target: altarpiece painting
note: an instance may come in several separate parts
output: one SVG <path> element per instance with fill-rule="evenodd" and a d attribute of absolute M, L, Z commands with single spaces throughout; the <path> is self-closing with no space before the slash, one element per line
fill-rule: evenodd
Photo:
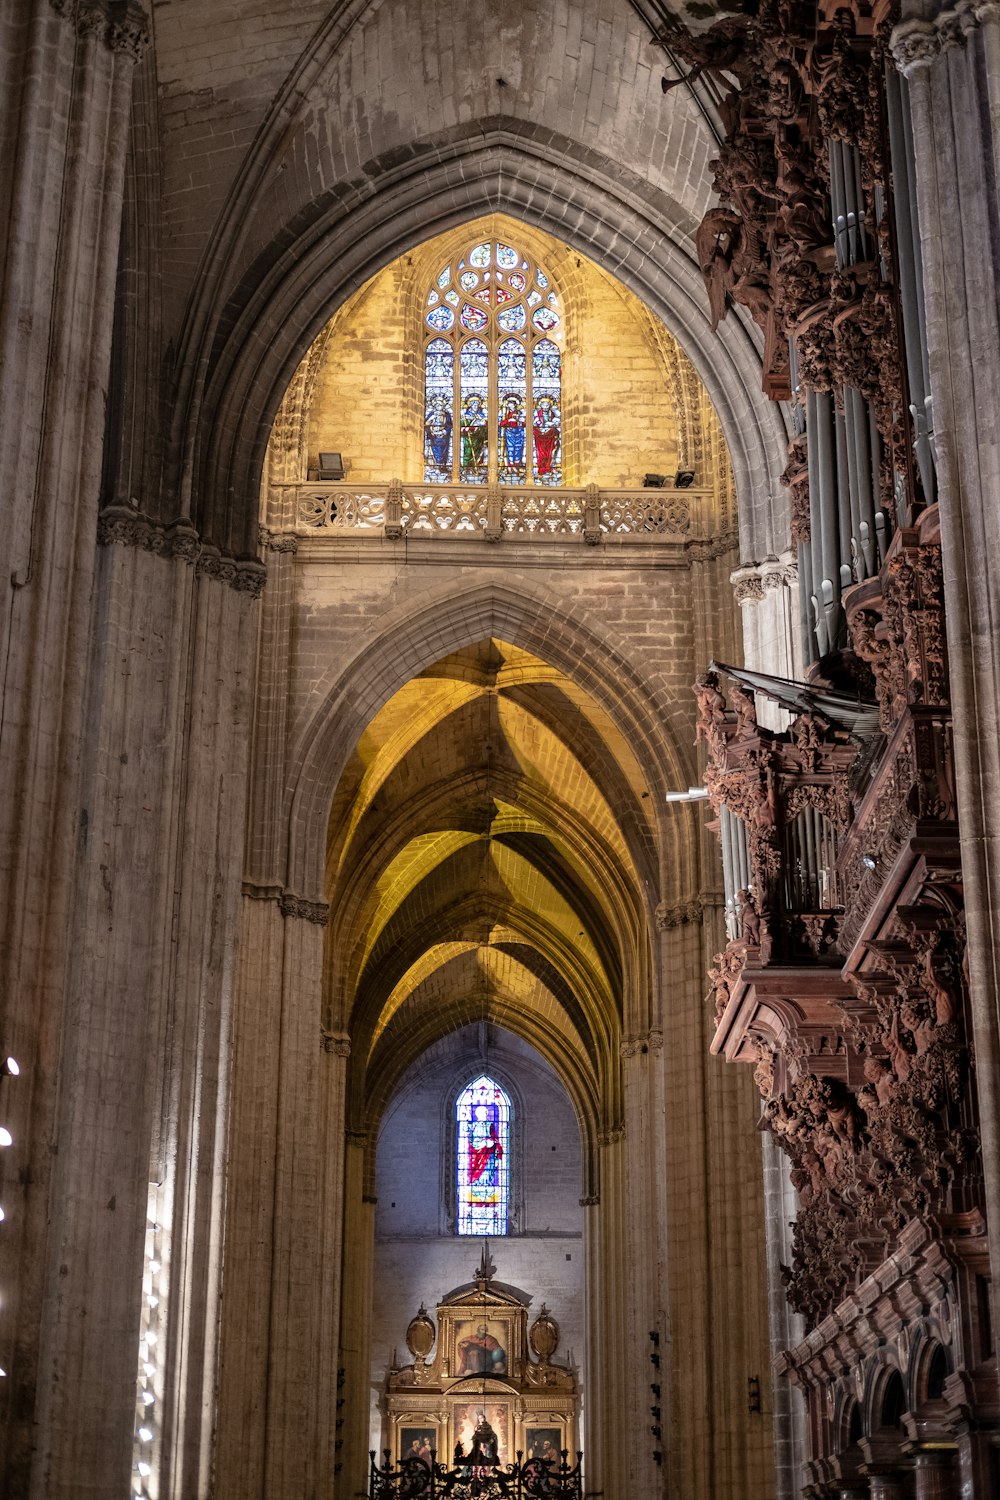
<path fill-rule="evenodd" d="M 518 1455 L 557 1461 L 562 1448 L 575 1455 L 578 1445 L 579 1390 L 573 1370 L 552 1360 L 559 1341 L 559 1328 L 544 1303 L 529 1325 L 531 1295 L 493 1280 L 495 1270 L 485 1254 L 474 1281 L 452 1291 L 438 1304 L 434 1321 L 422 1305 L 405 1332 L 413 1363 L 388 1371 L 382 1404 L 384 1420 L 383 1444 L 395 1459 L 428 1457 L 433 1445 L 440 1461 L 450 1465 L 459 1450 L 467 1456 L 483 1418 L 495 1434 L 499 1464 L 512 1463 Z"/>

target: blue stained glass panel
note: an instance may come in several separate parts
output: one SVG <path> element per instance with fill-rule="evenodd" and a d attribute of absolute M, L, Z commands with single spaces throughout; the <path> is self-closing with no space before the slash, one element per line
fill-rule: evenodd
<path fill-rule="evenodd" d="M 454 382 L 454 351 L 450 343 L 436 338 L 426 347 L 425 366 L 424 481 L 432 483 L 449 483 L 452 477 Z"/>
<path fill-rule="evenodd" d="M 562 484 L 561 441 L 561 355 L 558 347 L 552 340 L 542 339 L 535 344 L 532 353 L 532 408 L 534 474 L 536 482 L 542 485 L 557 486 Z"/>
<path fill-rule="evenodd" d="M 457 1137 L 456 1170 L 457 1200 L 457 1232 L 462 1235 L 487 1236 L 507 1235 L 508 1218 L 511 1108 L 509 1098 L 501 1087 L 485 1075 L 480 1075 L 459 1094 L 456 1106 Z"/>
<path fill-rule="evenodd" d="M 520 258 L 516 250 L 505 244 L 498 243 L 496 247 L 496 261 L 498 266 L 503 269 L 515 269 L 519 264 Z"/>
<path fill-rule="evenodd" d="M 439 306 L 428 313 L 426 319 L 428 325 L 437 331 L 442 332 L 451 328 L 454 324 L 455 314 L 450 308 Z"/>
<path fill-rule="evenodd" d="M 488 471 L 488 433 L 489 413 L 488 390 L 488 348 L 481 340 L 473 339 L 466 342 L 460 353 L 461 448 L 460 477 L 462 483 L 486 483 Z"/>
<path fill-rule="evenodd" d="M 480 269 L 489 267 L 490 263 L 490 245 L 485 243 L 473 248 L 469 255 L 469 265 Z"/>
<path fill-rule="evenodd" d="M 501 344 L 498 353 L 498 479 L 501 484 L 524 484 L 527 472 L 526 435 L 527 365 L 524 347 L 518 340 L 508 339 Z"/>
<path fill-rule="evenodd" d="M 449 285 L 450 279 L 450 267 L 445 267 L 439 275 L 437 279 L 437 284 L 440 289 L 444 289 Z"/>
<path fill-rule="evenodd" d="M 517 332 L 525 326 L 526 316 L 524 306 L 520 305 L 507 309 L 499 313 L 497 321 L 502 331 L 511 333 Z"/>

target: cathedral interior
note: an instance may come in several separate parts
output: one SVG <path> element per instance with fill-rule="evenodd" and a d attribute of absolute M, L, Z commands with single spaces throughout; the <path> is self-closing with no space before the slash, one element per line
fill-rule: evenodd
<path fill-rule="evenodd" d="M 13 1500 L 488 1500 L 994 1500 L 1000 1492 L 1000 442 L 1000 4 L 981 0 L 8 0 L 0 12 L 0 491 L 7 599 L 0 617 L 0 1494 Z"/>

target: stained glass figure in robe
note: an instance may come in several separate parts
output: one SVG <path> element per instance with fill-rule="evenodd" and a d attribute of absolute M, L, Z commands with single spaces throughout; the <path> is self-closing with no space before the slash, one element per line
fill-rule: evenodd
<path fill-rule="evenodd" d="M 454 350 L 448 341 L 436 338 L 426 347 L 425 370 L 424 481 L 432 483 L 449 483 L 452 475 L 453 410 L 454 394 Z"/>
<path fill-rule="evenodd" d="M 503 1235 L 507 1233 L 508 1208 L 510 1100 L 501 1087 L 487 1076 L 481 1075 L 461 1092 L 456 1105 L 457 1137 L 457 1233 L 473 1235 Z"/>
<path fill-rule="evenodd" d="M 561 421 L 562 401 L 560 349 L 563 327 L 558 298 L 545 273 L 510 245 L 491 240 L 474 246 L 461 258 L 440 270 L 434 283 L 427 288 L 423 312 L 426 362 L 424 452 L 424 482 L 483 485 L 494 479 L 503 485 L 561 485 L 564 481 Z M 491 431 L 496 443 L 495 457 L 490 446 Z"/>
<path fill-rule="evenodd" d="M 526 405 L 527 395 L 526 372 L 526 357 L 523 345 L 517 339 L 507 339 L 500 346 L 498 355 L 499 395 L 498 448 L 499 464 L 498 478 L 501 484 L 523 484 L 526 479 Z"/>
<path fill-rule="evenodd" d="M 481 340 L 468 340 L 460 351 L 461 417 L 461 453 L 460 478 L 462 483 L 485 483 L 488 472 L 488 348 Z"/>
<path fill-rule="evenodd" d="M 562 484 L 561 441 L 561 355 L 558 347 L 551 339 L 537 341 L 532 352 L 532 380 L 534 473 L 537 484 L 558 485 Z"/>

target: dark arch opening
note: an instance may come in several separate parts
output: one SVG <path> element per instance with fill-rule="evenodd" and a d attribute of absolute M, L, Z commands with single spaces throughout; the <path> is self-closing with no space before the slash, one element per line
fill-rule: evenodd
<path fill-rule="evenodd" d="M 880 1423 L 881 1427 L 899 1428 L 906 1405 L 905 1390 L 901 1376 L 898 1371 L 893 1371 L 885 1386 L 882 1398 Z"/>
<path fill-rule="evenodd" d="M 938 1400 L 943 1398 L 945 1382 L 950 1372 L 948 1358 L 942 1346 L 936 1345 L 928 1365 L 926 1396 L 928 1400 Z"/>

